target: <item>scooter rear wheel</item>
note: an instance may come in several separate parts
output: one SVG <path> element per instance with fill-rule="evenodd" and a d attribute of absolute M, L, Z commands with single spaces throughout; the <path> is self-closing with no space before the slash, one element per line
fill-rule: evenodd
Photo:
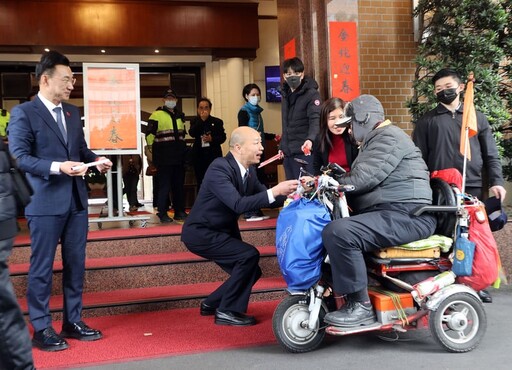
<path fill-rule="evenodd" d="M 302 353 L 311 351 L 317 348 L 321 343 L 325 335 L 325 329 L 320 329 L 323 325 L 323 321 L 326 311 L 323 305 L 320 309 L 318 321 L 314 330 L 309 330 L 308 325 L 309 313 L 308 309 L 309 305 L 309 297 L 304 295 L 298 296 L 287 296 L 277 307 L 273 316 L 273 331 L 277 340 L 288 352 L 295 353 Z"/>
<path fill-rule="evenodd" d="M 487 326 L 486 314 L 481 301 L 475 296 L 465 293 L 457 293 L 448 297 L 441 303 L 436 311 L 432 311 L 429 315 L 429 323 L 430 329 L 436 342 L 449 352 L 455 352 L 459 353 L 468 352 L 476 348 L 484 336 Z"/>

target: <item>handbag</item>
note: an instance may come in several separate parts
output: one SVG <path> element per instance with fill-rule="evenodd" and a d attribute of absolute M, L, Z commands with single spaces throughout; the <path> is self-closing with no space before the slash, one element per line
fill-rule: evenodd
<path fill-rule="evenodd" d="M 147 176 L 155 176 L 157 173 L 157 167 L 155 165 L 151 164 L 147 167 L 145 174 Z"/>
<path fill-rule="evenodd" d="M 287 205 L 279 214 L 276 227 L 276 245 L 278 262 L 289 291 L 303 291 L 309 289 L 320 279 L 322 272 L 322 263 L 326 253 L 322 241 L 321 233 L 323 229 L 331 220 L 329 212 L 317 199 L 311 200 L 300 198 Z"/>
<path fill-rule="evenodd" d="M 10 171 L 13 183 L 14 190 L 14 194 L 17 204 L 18 208 L 24 208 L 30 203 L 32 194 L 34 193 L 31 185 L 28 181 L 25 175 L 17 166 L 14 160 L 9 155 L 10 159 L 11 165 Z"/>

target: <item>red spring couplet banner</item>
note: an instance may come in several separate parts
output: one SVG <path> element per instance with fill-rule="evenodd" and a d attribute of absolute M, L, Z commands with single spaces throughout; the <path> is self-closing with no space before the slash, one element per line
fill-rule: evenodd
<path fill-rule="evenodd" d="M 355 22 L 329 22 L 330 60 L 330 77 L 332 89 L 332 96 L 342 98 L 343 100 L 350 101 L 360 95 L 359 80 L 358 46 L 357 41 L 357 28 Z"/>

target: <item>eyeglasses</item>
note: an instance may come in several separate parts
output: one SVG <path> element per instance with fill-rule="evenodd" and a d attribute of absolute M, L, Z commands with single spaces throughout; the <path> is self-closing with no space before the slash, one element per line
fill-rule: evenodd
<path fill-rule="evenodd" d="M 71 83 L 74 86 L 76 82 L 76 78 L 67 76 L 58 79 L 62 84 L 67 86 L 67 85 Z M 54 77 L 57 79 L 57 77 L 56 76 L 52 76 L 47 74 L 45 75 L 49 78 L 53 78 Z"/>
<path fill-rule="evenodd" d="M 63 84 L 68 85 L 70 83 L 74 86 L 76 82 L 76 78 L 73 77 L 71 78 L 67 76 L 65 77 L 60 80 Z"/>

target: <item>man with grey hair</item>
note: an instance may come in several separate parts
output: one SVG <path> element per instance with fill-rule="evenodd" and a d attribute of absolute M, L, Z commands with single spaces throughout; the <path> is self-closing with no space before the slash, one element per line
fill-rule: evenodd
<path fill-rule="evenodd" d="M 354 216 L 333 221 L 323 229 L 322 238 L 331 262 L 334 289 L 337 294 L 346 295 L 346 303 L 340 310 L 328 313 L 324 319 L 327 324 L 343 327 L 353 327 L 373 324 L 376 319 L 368 294 L 366 269 L 363 253 L 410 242 L 429 237 L 435 231 L 436 219 L 431 213 L 415 217 L 412 213 L 418 206 L 432 204 L 432 193 L 429 182 L 429 173 L 420 151 L 405 132 L 385 119 L 383 107 L 375 97 L 370 95 L 361 95 L 346 106 L 346 114 L 351 120 L 351 134 L 353 139 L 360 147 L 359 153 L 352 165 L 351 171 L 338 180 L 342 185 L 352 185 L 356 188 L 350 195 L 350 204 L 355 212 Z"/>
<path fill-rule="evenodd" d="M 208 168 L 193 207 L 183 227 L 181 239 L 190 251 L 219 265 L 230 277 L 201 303 L 200 315 L 215 315 L 215 323 L 221 325 L 247 326 L 256 324 L 255 317 L 246 315 L 251 288 L 261 276 L 261 270 L 259 266 L 259 253 L 256 248 L 242 240 L 237 220 L 241 214 L 264 207 L 276 207 L 282 205 L 286 195 L 296 190 L 299 180 L 284 181 L 269 189 L 258 181 L 254 164 L 259 163 L 263 150 L 260 133 L 246 125 L 233 130 L 229 143 L 230 151 L 225 157 L 216 158 Z"/>

